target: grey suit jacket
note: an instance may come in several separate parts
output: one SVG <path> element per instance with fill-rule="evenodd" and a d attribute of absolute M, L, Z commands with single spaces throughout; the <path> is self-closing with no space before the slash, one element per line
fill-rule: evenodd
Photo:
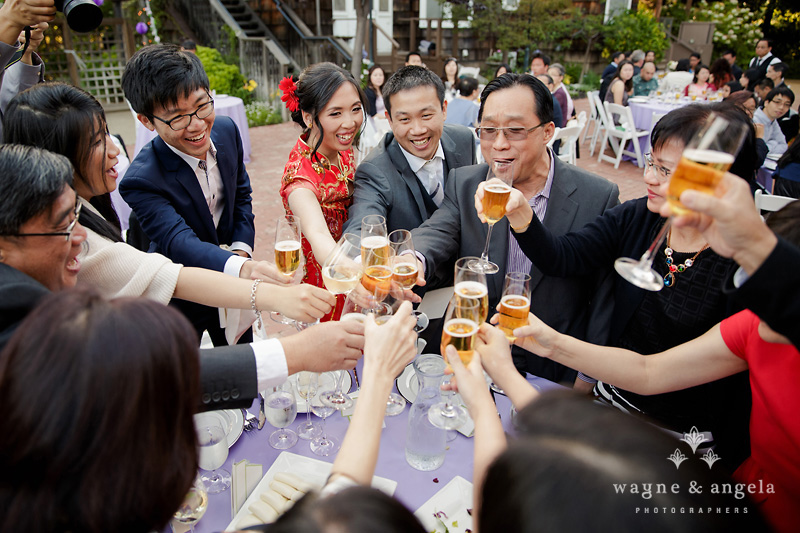
<path fill-rule="evenodd" d="M 474 195 L 479 183 L 485 179 L 488 166 L 483 164 L 452 170 L 446 186 L 444 203 L 426 222 L 412 232 L 415 248 L 426 258 L 426 278 L 440 263 L 451 261 L 454 257 L 481 256 L 489 225 L 481 223 L 474 208 Z M 609 271 L 598 271 L 593 276 L 561 278 L 546 276 L 536 267 L 531 267 L 531 311 L 553 328 L 563 333 L 596 342 L 604 342 L 603 335 L 610 318 L 611 305 L 602 305 L 611 294 Z M 579 229 L 619 202 L 619 191 L 616 185 L 602 178 L 554 158 L 554 179 L 543 224 L 556 236 Z M 494 226 L 488 257 L 500 267 L 499 273 L 487 276 L 490 309 L 494 310 L 502 295 L 509 240 L 508 219 L 504 218 Z M 525 365 L 520 354 L 516 354 L 515 361 L 520 368 L 555 381 L 573 381 L 576 373 L 530 354 Z"/>
<path fill-rule="evenodd" d="M 386 134 L 381 144 L 357 167 L 354 179 L 354 196 L 344 228 L 345 232 L 360 233 L 361 221 L 365 215 L 381 215 L 386 218 L 388 232 L 398 229 L 412 229 L 417 227 L 430 217 L 435 208 L 427 192 L 409 166 L 392 132 Z M 441 139 L 442 146 L 445 157 L 445 187 L 448 173 L 454 169 L 475 164 L 476 160 L 474 135 L 468 128 L 456 125 L 445 125 Z M 424 197 L 428 196 L 428 206 Z"/>

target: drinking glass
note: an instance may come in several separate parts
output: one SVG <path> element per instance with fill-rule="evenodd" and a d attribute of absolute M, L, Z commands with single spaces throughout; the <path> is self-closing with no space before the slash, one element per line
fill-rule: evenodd
<path fill-rule="evenodd" d="M 300 425 L 297 429 L 297 434 L 299 438 L 306 440 L 313 440 L 320 436 L 321 432 L 319 425 L 315 424 L 311 421 L 310 399 L 317 395 L 319 384 L 319 373 L 308 371 L 300 371 L 295 374 L 296 388 L 297 394 L 306 401 L 306 422 Z"/>
<path fill-rule="evenodd" d="M 393 270 L 393 281 L 398 284 L 404 290 L 413 288 L 416 284 L 418 272 L 418 264 L 412 239 L 411 232 L 403 229 L 392 231 L 388 236 L 391 248 L 394 255 L 392 268 Z M 424 331 L 429 323 L 429 319 L 425 313 L 416 310 L 412 312 L 415 315 L 417 322 L 414 329 L 417 333 Z"/>
<path fill-rule="evenodd" d="M 685 147 L 680 160 L 670 178 L 667 199 L 673 214 L 685 214 L 691 211 L 679 202 L 680 194 L 685 190 L 692 189 L 707 194 L 712 194 L 723 175 L 731 166 L 747 132 L 745 124 L 734 124 L 722 117 L 711 113 L 700 131 Z M 641 288 L 653 291 L 660 291 L 665 285 L 665 279 L 651 267 L 655 256 L 663 243 L 671 224 L 671 217 L 662 227 L 655 239 L 639 260 L 624 257 L 616 260 L 615 269 L 624 279 Z"/>
<path fill-rule="evenodd" d="M 481 322 L 480 307 L 479 301 L 471 298 L 464 299 L 454 296 L 447 307 L 441 341 L 441 352 L 447 362 L 445 349 L 449 345 L 453 345 L 456 349 L 463 364 L 468 365 L 472 360 L 474 340 Z M 450 396 L 446 396 L 443 401 L 432 406 L 428 413 L 429 421 L 436 427 L 447 430 L 457 429 L 467 421 L 467 413 L 465 409 L 452 403 Z"/>
<path fill-rule="evenodd" d="M 514 329 L 521 327 L 527 324 L 530 307 L 530 300 L 531 296 L 530 285 L 530 275 L 522 272 L 511 272 L 506 274 L 504 289 L 499 308 L 499 327 L 503 332 L 508 340 L 512 343 L 517 339 L 513 334 Z"/>
<path fill-rule="evenodd" d="M 362 218 L 361 233 L 362 264 L 365 269 L 370 265 L 368 255 L 370 251 L 374 252 L 369 256 L 373 259 L 388 258 L 389 250 L 389 244 L 387 236 L 387 230 L 385 218 L 379 215 L 369 215 Z"/>
<path fill-rule="evenodd" d="M 268 390 L 268 394 L 265 400 L 265 413 L 267 421 L 274 427 L 279 428 L 269 436 L 269 443 L 273 448 L 281 450 L 290 448 L 297 443 L 298 437 L 295 431 L 284 429 L 296 419 L 297 411 L 297 402 L 291 382 L 287 379 L 285 382 Z"/>
<path fill-rule="evenodd" d="M 483 205 L 484 215 L 488 224 L 487 237 L 484 249 L 479 260 L 475 260 L 470 266 L 474 269 L 487 274 L 493 274 L 499 272 L 499 267 L 488 259 L 489 248 L 492 231 L 495 224 L 504 217 L 513 182 L 513 163 L 507 162 L 493 162 L 488 169 L 484 190 Z"/>
<path fill-rule="evenodd" d="M 309 405 L 312 412 L 322 420 L 321 427 L 321 438 L 311 441 L 310 448 L 313 453 L 320 456 L 328 456 L 338 450 L 339 444 L 336 440 L 327 436 L 325 428 L 326 419 L 337 410 L 324 402 L 322 397 L 327 392 L 321 392 L 320 394 L 312 398 Z"/>
<path fill-rule="evenodd" d="M 360 262 L 361 246 L 361 240 L 356 234 L 346 233 L 339 240 L 333 251 L 324 262 L 322 269 L 323 282 L 328 291 L 336 295 L 349 293 L 358 283 L 362 275 Z"/>
<path fill-rule="evenodd" d="M 301 242 L 302 236 L 300 218 L 292 215 L 285 215 L 278 218 L 276 225 L 274 249 L 275 261 L 276 267 L 285 277 L 292 277 L 299 267 L 302 260 L 302 251 Z M 285 324 L 295 324 L 294 320 L 288 318 L 277 312 L 272 312 L 271 317 L 274 321 Z"/>
<path fill-rule="evenodd" d="M 352 398 L 342 390 L 343 381 L 345 370 L 338 370 L 333 372 L 335 377 L 335 386 L 334 390 L 329 390 L 318 393 L 321 400 L 326 406 L 331 407 L 336 410 L 342 410 L 350 408 L 353 404 Z"/>
<path fill-rule="evenodd" d="M 488 314 L 488 288 L 485 274 L 479 270 L 474 270 L 473 265 L 479 260 L 475 257 L 467 257 L 459 258 L 456 262 L 454 272 L 454 286 L 455 296 L 461 299 L 472 299 L 479 302 L 481 319 L 479 325 L 487 320 Z"/>
<path fill-rule="evenodd" d="M 203 473 L 200 477 L 208 493 L 214 494 L 222 492 L 228 489 L 231 483 L 231 475 L 228 471 L 221 468 L 228 456 L 228 446 L 226 435 L 221 426 L 217 425 L 206 425 L 196 428 L 199 447 L 198 466 L 209 473 Z"/>
<path fill-rule="evenodd" d="M 194 481 L 179 507 L 174 514 L 173 521 L 190 526 L 188 531 L 194 531 L 194 524 L 200 520 L 204 515 L 207 509 L 208 501 L 208 497 L 206 488 L 198 476 Z M 171 524 L 172 530 L 175 531 L 175 526 Z"/>

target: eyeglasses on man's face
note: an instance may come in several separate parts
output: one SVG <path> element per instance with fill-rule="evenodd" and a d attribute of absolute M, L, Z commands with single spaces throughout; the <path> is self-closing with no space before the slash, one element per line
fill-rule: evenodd
<path fill-rule="evenodd" d="M 529 133 L 546 124 L 547 123 L 540 123 L 540 124 L 531 128 L 517 127 L 504 127 L 500 128 L 494 127 L 481 127 L 476 129 L 476 133 L 482 141 L 494 141 L 497 137 L 498 133 L 502 131 L 507 141 L 519 141 L 527 139 Z"/>
<path fill-rule="evenodd" d="M 31 233 L 22 233 L 10 234 L 6 236 L 21 237 L 46 236 L 61 236 L 65 237 L 65 241 L 69 241 L 78 222 L 82 206 L 82 205 L 76 197 L 76 202 L 73 213 L 74 213 L 74 218 L 69 224 L 64 232 L 53 232 Z"/>
<path fill-rule="evenodd" d="M 179 131 L 187 128 L 190 124 L 193 116 L 201 120 L 206 118 L 214 111 L 214 100 L 209 96 L 209 101 L 202 104 L 192 113 L 188 114 L 179 115 L 169 120 L 166 120 L 156 116 L 153 117 L 169 126 L 174 131 Z"/>
<path fill-rule="evenodd" d="M 662 183 L 668 182 L 672 171 L 662 166 L 656 165 L 651 152 L 644 154 L 645 161 L 649 169 L 654 172 L 659 182 Z"/>

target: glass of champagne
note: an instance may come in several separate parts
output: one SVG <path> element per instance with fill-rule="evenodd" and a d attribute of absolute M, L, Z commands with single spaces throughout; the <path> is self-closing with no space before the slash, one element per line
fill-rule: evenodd
<path fill-rule="evenodd" d="M 365 268 L 370 265 L 369 259 L 377 260 L 388 259 L 389 251 L 389 242 L 387 236 L 387 230 L 385 218 L 379 215 L 369 215 L 362 218 L 361 236 L 362 264 Z"/>
<path fill-rule="evenodd" d="M 194 524 L 200 520 L 204 515 L 207 509 L 208 503 L 208 497 L 206 489 L 203 483 L 198 476 L 190 488 L 176 512 L 174 514 L 173 521 L 184 525 L 189 526 L 189 531 L 194 531 Z M 172 531 L 176 531 L 174 524 L 171 524 Z"/>
<path fill-rule="evenodd" d="M 735 124 L 711 112 L 706 122 L 699 132 L 685 147 L 680 160 L 670 178 L 667 196 L 667 200 L 674 214 L 685 214 L 691 211 L 678 201 L 683 190 L 696 190 L 705 194 L 712 194 L 723 175 L 732 165 L 746 135 L 747 131 L 745 124 Z M 638 260 L 624 257 L 616 260 L 615 269 L 624 279 L 641 288 L 653 291 L 660 291 L 665 285 L 665 278 L 652 268 L 653 261 L 667 234 L 671 219 L 667 220 L 650 246 Z"/>
<path fill-rule="evenodd" d="M 363 274 L 361 280 L 361 284 L 366 292 L 375 300 L 382 303 L 390 293 L 392 289 L 393 276 L 392 267 L 393 257 L 390 249 L 378 248 L 372 248 L 364 249 L 362 240 L 362 258 L 364 258 L 364 263 Z"/>
<path fill-rule="evenodd" d="M 290 448 L 297 443 L 298 437 L 294 431 L 285 429 L 295 420 L 297 413 L 297 404 L 293 388 L 290 381 L 286 380 L 285 382 L 268 390 L 268 394 L 265 400 L 265 413 L 267 421 L 274 427 L 279 428 L 269 436 L 269 443 L 273 448 L 281 450 Z"/>
<path fill-rule="evenodd" d="M 341 237 L 333 251 L 326 259 L 322 269 L 323 281 L 327 290 L 336 295 L 349 293 L 358 283 L 362 275 L 360 262 L 361 246 L 361 239 L 355 234 L 346 233 Z"/>
<path fill-rule="evenodd" d="M 325 420 L 337 410 L 323 402 L 322 395 L 325 393 L 321 393 L 310 400 L 309 406 L 312 412 L 322 420 L 321 427 L 321 438 L 311 441 L 310 448 L 313 453 L 320 456 L 328 456 L 338 450 L 339 444 L 332 438 L 328 437 L 325 430 Z"/>
<path fill-rule="evenodd" d="M 277 268 L 285 277 L 292 277 L 300 265 L 302 257 L 302 251 L 301 242 L 302 236 L 300 218 L 293 215 L 285 215 L 277 219 L 276 227 L 274 248 L 275 262 Z M 273 312 L 271 316 L 274 321 L 285 324 L 295 324 L 294 320 L 288 318 L 277 312 Z"/>
<path fill-rule="evenodd" d="M 318 438 L 321 433 L 321 428 L 316 424 L 311 421 L 310 399 L 317 395 L 319 384 L 319 373 L 308 371 L 300 371 L 295 374 L 296 388 L 297 394 L 306 401 L 306 422 L 300 425 L 297 429 L 298 437 L 305 440 L 312 440 Z"/>
<path fill-rule="evenodd" d="M 441 341 L 441 352 L 447 363 L 446 349 L 447 345 L 454 345 L 463 364 L 468 365 L 472 360 L 474 340 L 481 323 L 480 302 L 474 299 L 464 299 L 454 296 L 449 303 L 445 318 Z M 467 413 L 465 409 L 452 403 L 451 396 L 447 395 L 443 401 L 433 405 L 428 412 L 429 421 L 436 427 L 447 430 L 457 429 L 467 421 Z"/>
<path fill-rule="evenodd" d="M 481 319 L 479 325 L 487 320 L 488 314 L 488 288 L 485 274 L 479 270 L 474 270 L 473 265 L 479 260 L 475 257 L 466 256 L 457 260 L 455 265 L 454 280 L 454 286 L 455 296 L 462 300 L 467 300 L 472 299 L 479 302 Z"/>
<path fill-rule="evenodd" d="M 491 235 L 494 225 L 505 216 L 506 206 L 512 189 L 514 164 L 510 162 L 492 162 L 489 167 L 484 188 L 483 207 L 484 215 L 488 224 L 487 238 L 484 249 L 479 260 L 475 260 L 471 267 L 486 274 L 493 274 L 499 272 L 499 267 L 488 259 Z"/>
<path fill-rule="evenodd" d="M 220 425 L 203 425 L 196 428 L 199 447 L 198 464 L 201 469 L 209 472 L 201 475 L 200 478 L 204 484 L 207 492 L 213 494 L 219 493 L 229 489 L 231 482 L 231 475 L 227 470 L 221 469 L 228 456 L 228 445 L 225 433 Z"/>
<path fill-rule="evenodd" d="M 418 273 L 418 262 L 413 243 L 411 232 L 403 229 L 392 231 L 388 236 L 391 248 L 394 254 L 393 261 L 393 281 L 399 285 L 403 290 L 411 290 L 416 284 Z M 429 323 L 429 319 L 425 313 L 415 310 L 413 313 L 418 321 L 414 331 L 418 333 L 425 329 Z"/>
<path fill-rule="evenodd" d="M 499 327 L 503 332 L 511 344 L 517 339 L 513 334 L 514 329 L 527 325 L 531 299 L 530 282 L 531 278 L 529 274 L 520 272 L 511 272 L 506 274 L 504 289 L 499 308 Z"/>

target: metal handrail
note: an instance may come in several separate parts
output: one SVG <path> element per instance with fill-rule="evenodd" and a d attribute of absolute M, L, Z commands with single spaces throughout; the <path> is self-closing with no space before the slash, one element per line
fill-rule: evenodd
<path fill-rule="evenodd" d="M 345 61 L 350 62 L 352 61 L 352 53 L 349 52 L 330 36 L 322 36 L 308 35 L 304 32 L 303 32 L 283 5 L 281 0 L 274 0 L 276 7 L 289 25 L 303 41 L 308 41 L 327 42 L 340 54 L 344 57 Z"/>

